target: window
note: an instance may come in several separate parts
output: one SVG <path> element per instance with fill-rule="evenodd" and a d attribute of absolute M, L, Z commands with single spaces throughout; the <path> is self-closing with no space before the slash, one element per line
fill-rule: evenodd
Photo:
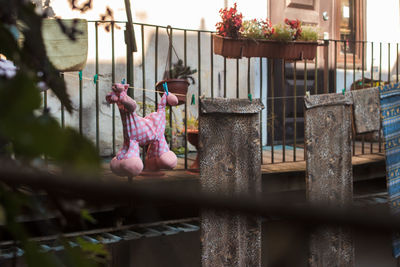
<path fill-rule="evenodd" d="M 362 49 L 362 42 L 358 42 L 364 40 L 364 26 L 365 8 L 364 0 L 336 0 L 337 6 L 336 35 L 336 39 L 340 41 L 337 48 L 338 58 L 338 62 L 344 62 L 346 55 L 346 62 L 353 62 L 353 58 L 355 55 L 356 63 L 361 63 Z"/>

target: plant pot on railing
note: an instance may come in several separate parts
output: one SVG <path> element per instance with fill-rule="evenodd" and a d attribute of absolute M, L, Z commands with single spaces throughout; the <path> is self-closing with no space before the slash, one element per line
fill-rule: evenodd
<path fill-rule="evenodd" d="M 223 37 L 219 35 L 215 35 L 213 36 L 214 48 L 213 47 L 214 54 L 220 55 L 229 58 L 242 58 L 244 45 L 244 39 L 235 39 L 228 37 Z"/>
<path fill-rule="evenodd" d="M 76 41 L 71 40 L 65 33 L 63 33 L 56 19 L 43 19 L 42 28 L 42 35 L 47 55 L 50 61 L 57 70 L 62 71 L 78 71 L 83 69 L 87 61 L 88 49 L 88 32 L 87 21 L 83 19 L 77 19 L 75 26 L 73 19 L 64 19 L 60 21 L 67 27 L 75 27 L 77 31 L 82 33 L 75 34 Z"/>
<path fill-rule="evenodd" d="M 183 61 L 180 59 L 167 69 L 164 75 L 164 79 L 156 84 L 156 90 L 159 91 L 162 97 L 164 90 L 163 84 L 166 83 L 169 91 L 177 96 L 178 100 L 178 105 L 184 104 L 186 101 L 186 97 L 189 84 L 190 86 L 189 80 L 194 84 L 196 80 L 191 76 L 198 71 L 196 70 L 184 65 Z"/>
<path fill-rule="evenodd" d="M 261 40 L 247 39 L 245 43 L 244 51 L 242 56 L 249 57 L 257 57 L 276 58 L 288 60 L 302 60 L 304 59 L 311 60 L 315 58 L 318 44 L 317 42 L 310 42 L 294 41 L 285 43 L 271 40 Z"/>
<path fill-rule="evenodd" d="M 188 89 L 189 83 L 186 79 L 167 79 L 161 81 L 156 84 L 156 90 L 160 93 L 161 97 L 164 93 L 163 84 L 167 82 L 168 90 L 168 91 L 176 95 L 178 99 L 178 105 L 184 104 L 186 101 L 186 97 Z"/>

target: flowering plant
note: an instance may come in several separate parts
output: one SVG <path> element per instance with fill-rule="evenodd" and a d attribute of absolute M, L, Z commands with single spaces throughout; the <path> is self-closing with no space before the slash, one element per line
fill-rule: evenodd
<path fill-rule="evenodd" d="M 234 7 L 227 9 L 229 8 L 220 9 L 219 13 L 221 17 L 222 21 L 223 22 L 219 22 L 216 24 L 217 30 L 217 34 L 222 36 L 225 37 L 229 37 L 237 39 L 241 36 L 242 20 L 242 13 L 238 13 L 237 9 L 237 5 L 238 4 L 234 3 Z"/>
<path fill-rule="evenodd" d="M 293 40 L 295 40 L 299 39 L 302 33 L 302 27 L 301 29 L 302 23 L 298 19 L 294 20 L 290 20 L 286 18 L 284 22 L 285 22 L 286 25 L 290 26 L 291 29 L 295 31 L 293 38 Z"/>
<path fill-rule="evenodd" d="M 269 19 L 264 20 L 266 21 L 254 19 L 252 20 L 246 20 L 243 22 L 242 33 L 243 31 L 243 36 L 250 38 L 258 39 L 262 39 L 266 38 L 267 39 L 271 36 L 274 31 L 274 29 Z"/>
<path fill-rule="evenodd" d="M 270 39 L 273 40 L 281 42 L 289 42 L 294 40 L 295 38 L 296 30 L 295 30 L 288 25 L 286 24 L 276 24 L 278 25 L 274 25 L 274 31 Z"/>
<path fill-rule="evenodd" d="M 318 40 L 320 33 L 319 34 L 319 29 L 318 27 L 310 26 L 303 26 L 302 28 L 302 32 L 300 37 L 299 40 L 304 41 L 308 41 L 315 42 Z"/>

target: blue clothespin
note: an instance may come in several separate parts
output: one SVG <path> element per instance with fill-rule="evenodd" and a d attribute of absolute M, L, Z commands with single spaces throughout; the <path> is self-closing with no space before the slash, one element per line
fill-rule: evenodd
<path fill-rule="evenodd" d="M 342 90 L 342 94 L 345 95 L 345 93 L 346 89 L 344 87 Z"/>
<path fill-rule="evenodd" d="M 169 92 L 168 91 L 168 87 L 166 81 L 164 84 L 163 82 L 163 87 L 165 91 L 167 96 L 168 96 Z"/>
<path fill-rule="evenodd" d="M 252 94 L 248 94 L 248 98 L 250 101 L 251 103 L 252 99 Z"/>
<path fill-rule="evenodd" d="M 93 79 L 94 84 L 96 84 L 98 80 L 98 74 L 95 74 L 94 77 L 94 81 Z"/>
<path fill-rule="evenodd" d="M 80 70 L 79 73 L 79 80 L 82 81 L 82 70 Z"/>
<path fill-rule="evenodd" d="M 124 77 L 121 81 L 121 84 L 125 84 L 126 80 L 125 82 L 125 78 Z"/>

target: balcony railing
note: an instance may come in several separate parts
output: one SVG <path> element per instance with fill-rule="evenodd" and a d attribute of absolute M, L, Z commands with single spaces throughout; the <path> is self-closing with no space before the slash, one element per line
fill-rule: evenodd
<path fill-rule="evenodd" d="M 191 85 L 187 97 L 188 101 L 184 105 L 170 108 L 167 122 L 170 136 L 169 141 L 171 148 L 182 155 L 182 168 L 189 169 L 189 162 L 195 155 L 190 153 L 187 135 L 189 118 L 198 116 L 199 96 L 233 98 L 260 98 L 266 107 L 260 117 L 260 138 L 263 154 L 263 164 L 304 161 L 303 136 L 304 138 L 303 97 L 308 93 L 315 94 L 339 92 L 374 86 L 384 83 L 398 82 L 398 43 L 389 43 L 362 41 L 353 42 L 360 54 L 350 54 L 340 47 L 348 45 L 348 41 L 332 40 L 321 40 L 315 59 L 292 62 L 278 59 L 256 58 L 227 59 L 213 53 L 213 32 L 209 31 L 172 28 L 170 35 L 176 55 L 183 60 L 184 64 L 197 69 L 195 76 L 196 83 Z M 119 124 L 119 116 L 114 105 L 107 107 L 104 100 L 105 94 L 110 91 L 111 84 L 126 79 L 130 86 L 129 95 L 137 101 L 139 114 L 144 116 L 154 111 L 160 97 L 155 90 L 155 83 L 163 78 L 167 63 L 175 62 L 177 58 L 168 58 L 168 42 L 167 27 L 155 25 L 134 23 L 138 50 L 131 58 L 127 53 L 127 48 L 123 38 L 126 22 L 116 21 L 111 23 L 111 32 L 102 31 L 102 25 L 107 22 L 89 21 L 89 60 L 81 76 L 76 72 L 62 74 L 65 79 L 77 112 L 71 115 L 64 113 L 64 108 L 44 91 L 44 108 L 50 107 L 52 112 L 59 116 L 62 126 L 69 125 L 78 128 L 80 133 L 89 137 L 94 141 L 102 156 L 114 156 L 122 142 L 122 135 Z M 382 144 L 379 132 L 360 136 L 353 136 L 353 155 L 383 152 Z M 93 80 L 95 74 L 98 79 L 95 84 Z"/>

